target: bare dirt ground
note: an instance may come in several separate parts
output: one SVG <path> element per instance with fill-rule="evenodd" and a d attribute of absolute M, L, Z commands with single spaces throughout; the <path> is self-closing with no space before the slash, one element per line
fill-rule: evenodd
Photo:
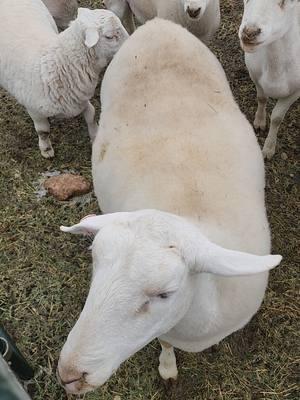
<path fill-rule="evenodd" d="M 86 127 L 81 117 L 70 120 L 52 120 L 52 140 L 56 155 L 50 162 L 40 156 L 32 123 L 27 113 L 4 90 L 0 91 L 0 319 L 17 340 L 21 348 L 38 372 L 31 390 L 33 398 L 39 400 L 63 400 L 67 397 L 56 381 L 55 371 L 58 354 L 83 305 L 89 286 L 91 261 L 86 240 L 59 233 L 59 225 L 75 223 L 86 214 L 99 211 L 95 200 L 88 204 L 60 203 L 49 197 L 38 200 L 35 193 L 35 184 L 43 171 L 72 169 L 90 178 L 91 167 L 90 163 L 91 149 Z M 120 395 L 122 400 L 203 400 L 271 400 L 284 399 L 295 400 L 300 398 L 297 382 L 297 351 L 299 347 L 299 300 L 297 288 L 299 261 L 299 234 L 297 218 L 299 214 L 299 170 L 297 148 L 300 120 L 299 102 L 292 107 L 280 129 L 279 145 L 274 159 L 266 164 L 266 201 L 273 238 L 273 252 L 283 254 L 284 260 L 280 267 L 272 271 L 268 290 L 261 310 L 246 327 L 210 349 L 198 354 L 177 351 L 180 378 L 175 390 L 166 389 L 158 375 L 159 344 L 155 341 L 126 362 L 108 383 L 95 393 L 86 396 L 87 400 L 112 400 L 115 395 Z M 225 69 L 235 97 L 244 113 L 252 122 L 256 107 L 254 86 L 249 78 L 238 43 L 237 32 L 242 13 L 242 1 L 222 0 L 222 25 L 212 47 Z M 81 1 L 81 5 L 95 6 L 99 1 Z M 99 106 L 99 87 L 93 103 Z M 265 133 L 257 138 L 263 144 Z"/>

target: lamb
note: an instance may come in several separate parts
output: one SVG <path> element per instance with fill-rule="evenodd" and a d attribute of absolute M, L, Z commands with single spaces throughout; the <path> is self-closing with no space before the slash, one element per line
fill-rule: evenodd
<path fill-rule="evenodd" d="M 135 28 L 132 16 L 133 13 L 140 23 L 144 23 L 149 20 L 157 16 L 158 17 L 171 20 L 187 28 L 192 33 L 205 43 L 208 44 L 214 35 L 220 24 L 220 9 L 219 0 L 134 0 L 104 0 L 105 6 L 112 11 L 115 12 L 127 27 L 129 32 L 132 32 Z"/>
<path fill-rule="evenodd" d="M 54 153 L 49 136 L 50 128 L 48 117 L 61 116 L 68 118 L 76 116 L 83 113 L 91 139 L 95 136 L 97 125 L 94 120 L 95 110 L 89 100 L 93 96 L 98 80 L 100 71 L 107 65 L 128 35 L 117 16 L 107 10 L 92 10 L 79 8 L 78 17 L 69 28 L 59 34 L 54 21 L 48 10 L 40 0 L 1 0 L 0 5 L 1 24 L 0 29 L 0 85 L 18 100 L 27 110 L 32 119 L 39 138 L 39 146 L 42 156 L 46 158 L 53 157 Z M 26 30 L 20 30 L 15 27 L 27 25 Z"/>
<path fill-rule="evenodd" d="M 278 129 L 291 105 L 299 99 L 300 95 L 300 7 L 299 0 L 270 0 L 266 1 L 252 0 L 248 2 L 244 0 L 244 13 L 239 32 L 239 36 L 242 48 L 245 52 L 245 60 L 250 76 L 256 87 L 258 105 L 254 122 L 254 128 L 266 130 L 266 106 L 268 97 L 275 98 L 277 102 L 272 112 L 269 131 L 263 149 L 264 158 L 271 159 L 275 153 Z"/>
<path fill-rule="evenodd" d="M 257 311 L 263 299 L 268 279 L 268 270 L 281 263 L 281 255 L 270 255 L 270 236 L 264 201 L 264 168 L 263 159 L 253 129 L 235 103 L 223 70 L 216 58 L 204 44 L 180 26 L 169 21 L 154 19 L 136 30 L 120 50 L 106 71 L 101 90 L 102 112 L 92 155 L 94 189 L 104 215 L 87 217 L 73 227 L 60 227 L 66 233 L 96 235 L 92 245 L 93 277 L 86 303 L 61 352 L 57 372 L 60 382 L 69 393 L 84 393 L 104 383 L 121 363 L 158 336 L 162 346 L 159 371 L 163 379 L 177 379 L 177 369 L 173 346 L 186 351 L 197 352 L 208 348 L 245 325 Z"/>
<path fill-rule="evenodd" d="M 78 6 L 77 0 L 42 0 L 47 7 L 54 19 L 58 27 L 62 29 L 66 29 L 71 21 L 75 19 L 77 14 Z"/>

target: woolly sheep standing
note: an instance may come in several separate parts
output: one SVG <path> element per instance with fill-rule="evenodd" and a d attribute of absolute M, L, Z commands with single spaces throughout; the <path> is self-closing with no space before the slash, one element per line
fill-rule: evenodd
<path fill-rule="evenodd" d="M 58 365 L 58 376 L 67 391 L 71 393 L 84 393 L 104 383 L 122 362 L 158 336 L 162 346 L 159 369 L 162 379 L 177 378 L 176 361 L 172 345 L 186 351 L 198 352 L 204 350 L 245 325 L 257 311 L 263 299 L 268 279 L 268 270 L 279 264 L 281 256 L 270 256 L 270 236 L 264 201 L 264 167 L 262 155 L 252 128 L 235 103 L 223 70 L 216 58 L 202 43 L 180 26 L 168 21 L 156 19 L 137 29 L 120 50 L 108 68 L 103 81 L 101 92 L 102 110 L 99 129 L 93 145 L 93 176 L 95 192 L 102 210 L 111 214 L 87 217 L 71 228 L 62 227 L 63 232 L 96 234 L 92 247 L 93 263 L 93 278 L 85 306 L 76 324 L 70 333 L 61 353 Z"/>
<path fill-rule="evenodd" d="M 270 0 L 266 1 L 256 0 L 245 1 L 243 19 L 239 31 L 241 45 L 245 52 L 245 61 L 251 78 L 256 86 L 258 105 L 254 122 L 255 128 L 265 130 L 266 126 L 266 107 L 268 96 L 278 100 L 272 112 L 269 132 L 263 148 L 263 153 L 266 158 L 271 159 L 275 152 L 279 127 L 291 105 L 300 98 L 300 5 L 299 0 Z"/>
<path fill-rule="evenodd" d="M 106 66 L 128 35 L 117 16 L 106 10 L 91 10 L 79 8 L 78 17 L 69 28 L 59 34 L 53 19 L 44 5 L 40 0 L 1 0 L 0 5 L 1 22 L 0 27 L 0 85 L 15 97 L 27 110 L 34 123 L 35 128 L 39 137 L 39 145 L 43 158 L 53 157 L 54 153 L 49 136 L 50 129 L 48 117 L 61 116 L 68 118 L 76 116 L 82 113 L 87 123 L 89 133 L 91 138 L 95 136 L 97 125 L 94 120 L 95 110 L 89 100 L 93 95 L 98 81 L 100 71 Z M 26 26 L 26 29 L 16 29 L 20 26 Z"/>
<path fill-rule="evenodd" d="M 76 18 L 78 8 L 78 4 L 77 0 L 42 0 L 47 7 L 54 19 L 56 23 L 59 28 L 64 29 L 68 27 L 70 22 Z"/>
<path fill-rule="evenodd" d="M 128 28 L 131 33 L 134 29 L 134 24 L 132 14 L 133 13 L 139 22 L 143 23 L 155 17 L 168 19 L 185 27 L 192 33 L 207 44 L 212 38 L 219 26 L 220 22 L 220 9 L 219 0 L 131 0 L 104 0 L 105 6 L 112 11 L 115 12 Z"/>

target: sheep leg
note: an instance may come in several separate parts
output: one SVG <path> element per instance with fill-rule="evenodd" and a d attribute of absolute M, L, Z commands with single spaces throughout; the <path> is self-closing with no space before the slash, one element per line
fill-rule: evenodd
<path fill-rule="evenodd" d="M 47 118 L 46 118 L 28 110 L 27 110 L 30 116 L 33 121 L 35 129 L 38 135 L 39 141 L 39 149 L 40 147 L 41 155 L 45 158 L 50 158 L 54 157 L 54 151 L 51 143 L 50 136 L 50 126 Z"/>
<path fill-rule="evenodd" d="M 133 14 L 128 3 L 126 1 L 127 6 L 125 10 L 124 15 L 122 21 L 125 27 L 129 34 L 132 34 L 136 29 L 134 18 Z"/>
<path fill-rule="evenodd" d="M 164 341 L 159 339 L 162 349 L 161 353 L 159 357 L 159 373 L 162 378 L 162 379 L 167 380 L 171 379 L 173 380 L 177 380 L 178 374 L 177 366 L 176 363 L 176 359 L 173 346 L 168 343 Z"/>
<path fill-rule="evenodd" d="M 97 131 L 98 127 L 97 123 L 95 121 L 95 109 L 93 105 L 88 101 L 86 107 L 83 112 L 83 115 L 86 122 L 87 123 L 88 131 L 91 141 L 93 142 L 96 136 Z"/>
<path fill-rule="evenodd" d="M 263 131 L 266 129 L 266 106 L 268 98 L 265 95 L 262 88 L 260 86 L 256 85 L 257 97 L 257 101 L 258 105 L 257 110 L 255 115 L 254 124 L 255 129 L 259 129 Z"/>
<path fill-rule="evenodd" d="M 285 98 L 279 99 L 276 104 L 272 112 L 271 116 L 271 120 L 269 132 L 263 147 L 263 154 L 266 159 L 271 159 L 275 153 L 276 144 L 277 140 L 277 135 L 279 127 L 286 113 L 289 109 L 292 104 L 300 97 L 300 91 L 297 92 L 290 96 Z"/>

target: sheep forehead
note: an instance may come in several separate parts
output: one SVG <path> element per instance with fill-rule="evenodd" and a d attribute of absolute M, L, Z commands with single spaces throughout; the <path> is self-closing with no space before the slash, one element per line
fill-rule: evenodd
<path fill-rule="evenodd" d="M 139 254 L 135 254 L 135 260 L 133 257 L 133 262 L 129 270 L 129 275 L 130 279 L 137 282 L 143 290 L 145 294 L 150 296 L 162 291 L 167 291 L 176 289 L 183 274 L 184 270 L 180 257 L 176 254 L 169 250 L 156 248 L 152 249 L 150 247 L 148 253 Z"/>
<path fill-rule="evenodd" d="M 115 222 L 105 226 L 99 231 L 94 240 L 93 248 L 96 253 L 112 252 L 117 247 L 123 249 L 125 253 L 139 250 L 143 251 L 152 247 L 166 247 L 169 245 L 174 244 L 172 226 L 166 217 L 164 218 L 158 213 L 153 213 L 149 212 L 133 219 L 126 221 Z M 111 246 L 115 243 L 115 247 Z"/>
<path fill-rule="evenodd" d="M 98 10 L 89 10 L 89 12 L 79 16 L 80 21 L 85 24 L 86 27 L 93 28 L 108 27 L 108 26 L 112 27 L 116 27 L 119 26 L 119 21 L 116 15 L 112 12 L 108 10 L 96 9 Z"/>
<path fill-rule="evenodd" d="M 93 253 L 93 257 L 100 260 L 105 259 L 113 261 L 120 256 L 125 257 L 131 253 L 132 248 L 134 245 L 134 235 L 132 231 L 127 224 L 121 223 L 115 223 L 103 227 L 97 234 L 93 242 L 92 249 Z"/>
<path fill-rule="evenodd" d="M 142 284 L 147 285 L 147 281 L 151 280 L 151 287 L 156 285 L 157 277 L 159 277 L 158 282 L 159 280 L 168 281 L 174 274 L 173 270 L 177 270 L 176 274 L 180 272 L 181 258 L 177 250 L 174 249 L 167 238 L 154 231 L 152 226 L 148 227 L 144 220 L 144 223 L 131 226 L 123 224 L 113 224 L 102 229 L 96 236 L 93 245 L 93 257 L 95 262 L 106 267 L 110 267 L 115 266 L 120 274 L 124 271 L 130 280 L 137 280 Z"/>

